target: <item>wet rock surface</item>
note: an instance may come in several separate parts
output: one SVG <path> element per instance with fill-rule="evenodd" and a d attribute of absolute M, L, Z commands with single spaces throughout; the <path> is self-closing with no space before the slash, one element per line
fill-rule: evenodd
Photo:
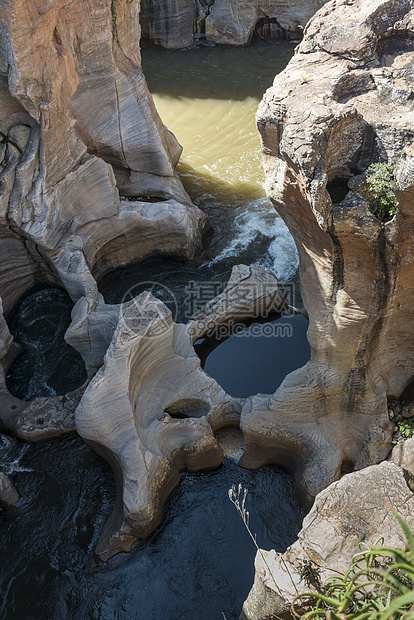
<path fill-rule="evenodd" d="M 8 508 L 16 505 L 20 499 L 20 495 L 18 491 L 13 482 L 9 476 L 3 472 L 0 472 L 0 506 L 7 509 Z"/>

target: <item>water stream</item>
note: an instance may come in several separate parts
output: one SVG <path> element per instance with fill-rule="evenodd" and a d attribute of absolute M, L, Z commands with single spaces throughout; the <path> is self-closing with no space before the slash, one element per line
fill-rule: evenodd
<path fill-rule="evenodd" d="M 253 582 L 255 548 L 227 495 L 229 486 L 240 483 L 249 490 L 248 501 L 252 528 L 261 547 L 282 551 L 295 540 L 304 515 L 295 491 L 292 474 L 279 467 L 266 467 L 257 472 L 244 471 L 228 457 L 218 469 L 208 473 L 182 473 L 180 485 L 166 505 L 162 525 L 147 541 L 140 542 L 134 552 L 117 556 L 105 566 L 95 561 L 92 551 L 115 500 L 111 468 L 74 434 L 52 441 L 28 446 L 11 437 L 0 436 L 0 469 L 12 475 L 23 496 L 18 509 L 0 514 L 0 586 L 1 590 L 0 619 L 193 620 L 235 620 Z M 187 319 L 186 288 L 191 281 L 208 283 L 211 296 L 220 291 L 233 265 L 241 262 L 273 268 L 282 280 L 296 281 L 297 256 L 292 238 L 264 195 L 258 136 L 253 116 L 262 93 L 288 61 L 294 48 L 291 43 L 260 43 L 245 49 L 205 48 L 180 53 L 147 48 L 143 53 L 143 67 L 163 121 L 172 129 L 185 148 L 178 171 L 193 201 L 209 214 L 216 233 L 207 248 L 212 260 L 197 266 L 156 259 L 109 274 L 99 285 L 108 302 L 119 302 L 129 289 L 149 280 L 173 293 L 177 321 Z M 48 289 L 24 300 L 11 325 L 13 333 L 35 354 L 32 358 L 23 357 L 10 371 L 9 388 L 23 398 L 56 393 L 83 380 L 76 359 L 68 359 L 63 351 L 62 338 L 72 305 L 59 289 Z M 289 357 L 293 356 L 297 368 L 308 358 L 304 317 L 290 317 L 297 325 L 276 354 L 269 340 L 248 338 L 257 350 L 256 355 L 270 371 L 261 391 L 273 391 L 272 373 L 278 383 L 291 368 Z M 219 366 L 228 371 L 233 354 L 231 337 L 208 356 L 205 368 L 214 375 L 213 354 L 219 354 Z M 39 357 L 37 347 L 45 341 L 50 353 Z M 235 365 L 235 375 L 249 376 L 249 371 Z M 249 386 L 249 394 L 259 391 L 254 379 Z M 238 386 L 225 386 L 231 393 L 240 391 Z M 270 372 L 279 363 L 278 373 Z"/>
<path fill-rule="evenodd" d="M 274 76 L 285 67 L 293 52 L 294 44 L 285 42 L 276 43 L 258 42 L 246 48 L 203 47 L 190 51 L 168 52 L 155 48 L 144 49 L 142 53 L 143 68 L 157 108 L 165 124 L 175 134 L 184 150 L 177 168 L 186 189 L 194 202 L 209 215 L 215 232 L 207 251 L 214 257 L 215 268 L 220 271 L 237 263 L 258 264 L 273 269 L 282 281 L 290 279 L 296 272 L 298 259 L 293 239 L 265 195 L 264 178 L 260 155 L 260 139 L 255 123 L 255 113 L 263 93 L 272 83 Z"/>

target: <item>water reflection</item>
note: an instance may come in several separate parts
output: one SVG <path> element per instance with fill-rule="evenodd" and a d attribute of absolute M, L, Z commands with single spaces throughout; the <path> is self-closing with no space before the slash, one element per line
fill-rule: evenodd
<path fill-rule="evenodd" d="M 241 331 L 234 329 L 234 325 L 230 326 L 235 334 L 225 340 L 226 333 L 223 329 L 221 340 L 210 338 L 196 344 L 195 349 L 200 358 L 205 371 L 219 382 L 226 392 L 235 397 L 247 397 L 258 393 L 273 394 L 288 373 L 303 366 L 310 358 L 310 348 L 306 336 L 308 321 L 304 316 L 286 314 L 271 321 L 261 322 L 253 321 Z"/>

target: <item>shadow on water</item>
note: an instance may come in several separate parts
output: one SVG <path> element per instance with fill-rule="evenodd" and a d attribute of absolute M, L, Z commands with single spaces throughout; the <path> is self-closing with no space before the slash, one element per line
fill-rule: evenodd
<path fill-rule="evenodd" d="M 166 504 L 162 526 L 146 541 L 141 542 L 132 553 L 119 555 L 107 564 L 96 564 L 92 553 L 105 519 L 110 515 L 114 500 L 113 478 L 108 465 L 77 437 L 72 435 L 58 440 L 23 447 L 17 440 L 0 436 L 1 447 L 0 468 L 10 472 L 26 499 L 26 509 L 14 514 L 2 513 L 0 517 L 0 542 L 2 550 L 0 569 L 0 586 L 3 597 L 0 606 L 0 619 L 41 618 L 112 620 L 175 620 L 179 618 L 186 620 L 222 620 L 222 611 L 231 620 L 236 619 L 253 581 L 255 548 L 237 512 L 228 499 L 228 490 L 232 484 L 241 484 L 248 489 L 247 507 L 251 515 L 251 528 L 262 548 L 282 551 L 294 541 L 304 515 L 295 491 L 292 474 L 279 467 L 265 467 L 255 473 L 242 469 L 227 458 L 218 469 L 208 473 L 182 473 L 180 485 Z"/>
<path fill-rule="evenodd" d="M 207 212 L 214 205 L 225 210 L 229 210 L 239 205 L 244 202 L 250 203 L 264 197 L 263 187 L 258 184 L 238 179 L 231 183 L 225 180 L 218 174 L 214 174 L 210 171 L 195 169 L 188 162 L 180 161 L 177 166 L 177 170 L 184 187 L 194 203 Z M 269 207 L 273 209 L 269 200 Z"/>
<path fill-rule="evenodd" d="M 235 397 L 247 397 L 257 393 L 272 394 L 280 385 L 287 374 L 303 366 L 310 358 L 310 349 L 306 335 L 309 322 L 304 316 L 285 314 L 272 320 L 252 321 L 245 321 L 228 326 L 223 325 L 213 337 L 207 338 L 195 345 L 195 349 L 201 360 L 202 366 L 209 375 L 216 379 L 226 392 Z"/>
<path fill-rule="evenodd" d="M 260 98 L 273 81 L 275 75 L 285 68 L 293 53 L 295 43 L 283 41 L 271 42 L 258 41 L 245 48 L 229 47 L 201 47 L 190 50 L 168 51 L 156 48 L 146 48 L 142 50 L 142 65 L 151 93 L 156 94 L 164 94 L 176 98 L 227 99 L 238 101 L 251 97 Z"/>

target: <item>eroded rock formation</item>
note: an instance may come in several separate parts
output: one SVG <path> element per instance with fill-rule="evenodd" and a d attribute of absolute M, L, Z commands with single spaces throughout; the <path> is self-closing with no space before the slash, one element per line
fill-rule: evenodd
<path fill-rule="evenodd" d="M 202 235 L 208 224 L 206 216 L 192 204 L 174 170 L 182 149 L 174 137 L 161 122 L 146 85 L 140 64 L 139 0 L 71 1 L 4 0 L 0 5 L 0 230 L 2 253 L 0 268 L 0 291 L 5 317 L 9 315 L 17 300 L 36 283 L 55 283 L 64 287 L 75 302 L 82 296 L 101 302 L 96 280 L 113 267 L 154 254 L 189 259 L 200 249 Z M 5 387 L 4 375 L 1 379 L 1 418 L 3 427 L 18 432 L 33 423 L 38 438 L 36 418 L 57 431 L 73 427 L 73 415 L 80 395 L 66 395 L 63 400 L 40 401 L 31 414 L 27 404 L 12 398 Z M 11 338 L 6 326 L 0 354 L 3 361 L 3 376 L 10 359 Z M 26 410 L 24 421 L 17 417 Z"/>
<path fill-rule="evenodd" d="M 117 480 L 117 502 L 113 515 L 105 527 L 96 550 L 103 560 L 122 550 L 127 551 L 136 539 L 146 537 L 160 523 L 162 506 L 169 493 L 178 483 L 180 469 L 196 470 L 219 466 L 223 455 L 212 433 L 222 427 L 238 424 L 240 405 L 237 400 L 227 396 L 223 389 L 200 368 L 200 361 L 193 349 L 190 335 L 184 324 L 175 324 L 167 307 L 148 292 L 142 294 L 123 308 L 102 368 L 91 381 L 76 412 L 77 432 L 111 463 Z"/>
<path fill-rule="evenodd" d="M 219 336 L 220 325 L 228 324 L 232 321 L 242 322 L 247 319 L 262 317 L 266 318 L 272 314 L 283 313 L 288 307 L 287 295 L 274 273 L 259 267 L 250 267 L 246 265 L 236 265 L 233 269 L 227 285 L 222 293 L 211 300 L 189 321 L 187 328 L 194 342 L 199 338 Z"/>
<path fill-rule="evenodd" d="M 142 8 L 140 17 L 143 41 L 171 49 L 189 48 L 194 42 L 200 41 L 224 45 L 248 45 L 253 37 L 271 39 L 297 37 L 302 35 L 302 29 L 313 14 L 323 5 L 326 0 L 297 0 L 290 2 L 282 0 L 170 0 L 162 3 L 155 0 L 141 0 Z"/>
<path fill-rule="evenodd" d="M 245 436 L 246 451 L 241 464 L 254 468 L 269 462 L 285 463 L 294 470 L 304 496 L 310 499 L 342 474 L 383 460 L 389 451 L 393 426 L 388 417 L 387 399 L 398 398 L 414 375 L 414 316 L 412 305 L 414 290 L 414 257 L 413 216 L 414 157 L 411 144 L 414 139 L 414 116 L 412 111 L 414 42 L 413 2 L 345 0 L 328 2 L 308 24 L 303 41 L 292 60 L 265 95 L 256 116 L 261 136 L 268 195 L 295 238 L 299 253 L 301 292 L 310 319 L 308 335 L 312 353 L 309 364 L 288 376 L 273 396 L 252 396 L 243 407 L 241 426 Z M 375 162 L 396 163 L 397 213 L 385 223 L 373 215 L 361 190 L 368 165 Z"/>
<path fill-rule="evenodd" d="M 207 304 L 205 310 L 187 324 L 174 324 L 169 308 L 147 292 L 121 305 L 110 306 L 82 297 L 74 307 L 72 324 L 66 335 L 66 340 L 83 355 L 91 376 L 95 373 L 76 411 L 76 427 L 81 436 L 109 461 L 113 468 L 117 486 L 117 500 L 113 514 L 106 524 L 96 550 L 97 554 L 104 560 L 119 552 L 128 550 L 137 539 L 146 537 L 159 523 L 164 502 L 179 480 L 181 469 L 200 470 L 218 466 L 222 461 L 223 453 L 214 434 L 221 429 L 239 426 L 241 401 L 226 394 L 219 384 L 202 370 L 192 343 L 207 329 L 235 319 L 258 317 L 264 308 L 269 312 L 281 311 L 285 307 L 286 297 L 275 275 L 262 269 L 240 265 L 234 267 L 228 285 L 221 295 Z"/>

